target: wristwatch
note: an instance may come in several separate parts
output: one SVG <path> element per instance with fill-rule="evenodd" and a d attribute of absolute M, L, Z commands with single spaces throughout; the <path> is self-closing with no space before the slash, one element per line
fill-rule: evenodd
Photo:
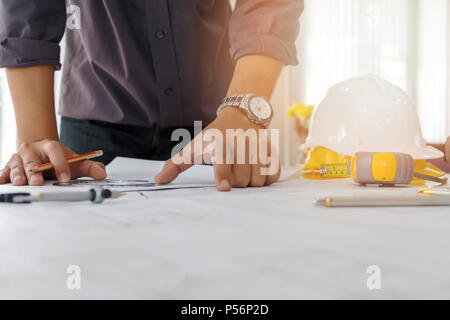
<path fill-rule="evenodd" d="M 265 98 L 261 96 L 254 94 L 240 94 L 226 97 L 223 100 L 217 111 L 217 116 L 223 108 L 228 106 L 237 107 L 245 111 L 250 121 L 256 124 L 262 125 L 266 128 L 269 124 L 273 116 L 273 109 L 269 101 Z"/>

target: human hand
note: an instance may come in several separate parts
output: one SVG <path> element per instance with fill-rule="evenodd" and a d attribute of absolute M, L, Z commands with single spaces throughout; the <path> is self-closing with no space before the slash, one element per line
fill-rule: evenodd
<path fill-rule="evenodd" d="M 57 179 L 62 182 L 66 182 L 73 178 L 84 176 L 96 179 L 105 179 L 107 175 L 103 163 L 86 160 L 73 164 L 69 167 L 67 161 L 67 157 L 76 156 L 74 152 L 57 141 L 47 139 L 34 142 L 21 144 L 17 153 L 12 156 L 4 169 L 0 171 L 0 184 L 4 184 L 10 182 L 16 186 L 29 184 L 35 186 L 44 184 L 44 178 L 49 179 Z M 55 169 L 47 171 L 45 173 L 37 171 L 39 165 L 50 161 Z"/>
<path fill-rule="evenodd" d="M 159 184 L 166 184 L 171 182 L 181 173 L 191 167 L 196 163 L 212 163 L 214 167 L 215 184 L 219 191 L 230 191 L 232 187 L 260 187 L 269 185 L 277 181 L 280 176 L 280 165 L 279 154 L 275 142 L 268 139 L 267 133 L 262 126 L 252 123 L 244 112 L 234 107 L 226 107 L 221 111 L 216 119 L 196 137 L 179 153 L 167 161 L 161 171 L 155 178 L 155 182 Z M 235 136 L 228 135 L 227 132 L 235 132 Z M 245 135 L 244 132 L 254 133 L 254 135 Z M 243 142 L 239 146 L 239 138 Z"/>
<path fill-rule="evenodd" d="M 448 163 L 450 163 L 450 136 L 449 136 L 446 142 L 445 149 L 445 158 Z"/>

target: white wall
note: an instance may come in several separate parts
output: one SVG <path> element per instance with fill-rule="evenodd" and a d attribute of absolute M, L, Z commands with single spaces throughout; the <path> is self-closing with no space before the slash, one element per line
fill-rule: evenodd
<path fill-rule="evenodd" d="M 449 45 L 450 27 L 449 17 L 450 1 L 446 0 L 418 0 L 418 22 L 419 26 L 417 36 L 417 90 L 416 94 L 419 116 L 421 120 L 425 138 L 429 141 L 437 143 L 444 141 L 445 137 L 450 136 L 450 119 L 449 104 L 450 83 L 449 79 L 450 71 L 450 54 Z"/>
<path fill-rule="evenodd" d="M 375 74 L 392 82 L 404 89 L 416 103 L 425 139 L 431 143 L 443 143 L 450 134 L 450 80 L 450 46 L 450 0 L 305 0 L 305 10 L 301 20 L 301 33 L 297 43 L 300 65 L 295 67 L 291 67 L 285 72 L 274 97 L 278 113 L 285 115 L 285 111 L 290 104 L 300 102 L 310 104 L 317 104 L 324 93 L 331 85 L 349 78 L 370 73 Z M 295 164 L 296 135 L 291 132 L 291 124 L 280 118 L 275 125 L 283 130 L 284 164 Z"/>
<path fill-rule="evenodd" d="M 0 168 L 2 168 L 7 162 L 10 156 L 15 152 L 16 148 L 16 128 L 14 114 L 11 100 L 10 96 L 9 91 L 5 77 L 5 71 L 3 68 L 0 72 L 0 140 Z"/>

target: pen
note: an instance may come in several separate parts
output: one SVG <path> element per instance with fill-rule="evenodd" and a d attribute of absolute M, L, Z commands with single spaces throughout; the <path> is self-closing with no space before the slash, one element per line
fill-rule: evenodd
<path fill-rule="evenodd" d="M 327 197 L 315 200 L 314 204 L 318 206 L 324 206 L 329 208 L 334 207 L 398 207 L 421 206 L 450 206 L 450 197 L 442 197 L 426 196 L 415 195 L 411 196 L 364 196 L 360 197 L 350 196 L 345 196 Z"/>
<path fill-rule="evenodd" d="M 97 150 L 99 151 L 95 151 L 88 153 L 67 158 L 67 161 L 69 164 L 78 162 L 84 160 L 90 159 L 102 156 L 103 155 L 103 151 L 101 150 Z M 53 166 L 50 162 L 48 163 L 42 164 L 38 166 L 37 172 L 40 172 L 54 168 L 53 167 Z"/>
<path fill-rule="evenodd" d="M 419 188 L 418 193 L 418 194 L 423 195 L 427 195 L 432 196 L 430 195 L 441 196 L 450 196 L 450 189 L 448 188 L 438 188 L 426 187 L 424 188 Z"/>

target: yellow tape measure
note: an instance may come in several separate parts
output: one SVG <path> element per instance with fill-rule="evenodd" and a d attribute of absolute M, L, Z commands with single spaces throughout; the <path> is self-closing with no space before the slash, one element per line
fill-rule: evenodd
<path fill-rule="evenodd" d="M 414 172 L 414 160 L 411 155 L 400 153 L 376 153 L 362 152 L 354 155 L 348 163 L 334 164 L 322 164 L 320 172 L 321 178 L 346 178 L 351 177 L 357 182 L 364 185 L 368 184 L 395 185 L 399 184 L 403 185 L 407 185 L 411 183 L 414 177 L 424 180 L 434 181 L 435 182 L 445 184 L 447 183 L 447 178 L 439 178 L 432 176 Z"/>

